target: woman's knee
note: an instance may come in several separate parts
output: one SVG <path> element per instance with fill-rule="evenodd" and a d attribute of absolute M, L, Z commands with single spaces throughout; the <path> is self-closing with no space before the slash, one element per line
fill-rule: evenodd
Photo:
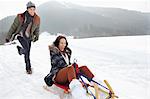
<path fill-rule="evenodd" d="M 73 66 L 66 67 L 68 68 L 68 71 L 73 71 L 74 72 L 75 71 Z"/>
<path fill-rule="evenodd" d="M 89 68 L 86 66 L 82 66 L 78 68 L 81 70 L 87 70 Z"/>
<path fill-rule="evenodd" d="M 69 66 L 71 67 L 68 67 L 68 72 L 67 70 L 68 77 L 68 81 L 71 82 L 73 80 L 71 79 L 76 79 L 76 73 L 73 66 Z"/>
<path fill-rule="evenodd" d="M 94 75 L 91 71 L 87 66 L 81 66 L 80 68 L 79 66 L 80 72 L 81 72 L 87 76 L 91 78 L 95 77 L 94 76 Z"/>

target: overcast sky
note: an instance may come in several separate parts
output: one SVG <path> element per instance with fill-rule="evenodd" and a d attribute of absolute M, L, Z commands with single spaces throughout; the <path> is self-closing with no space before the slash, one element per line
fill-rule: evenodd
<path fill-rule="evenodd" d="M 110 7 L 121 8 L 130 10 L 134 10 L 144 12 L 150 12 L 150 0 L 58 0 L 56 1 L 63 2 L 69 2 L 80 5 L 87 6 L 91 6 L 106 7 Z M 0 0 L 0 19 L 1 19 L 7 16 L 12 15 L 16 15 L 18 13 L 24 12 L 26 9 L 26 4 L 28 1 L 32 1 L 33 2 L 38 6 L 41 4 L 52 0 Z"/>

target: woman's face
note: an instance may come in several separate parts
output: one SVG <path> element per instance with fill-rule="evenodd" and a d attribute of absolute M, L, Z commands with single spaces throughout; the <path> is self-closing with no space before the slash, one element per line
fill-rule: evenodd
<path fill-rule="evenodd" d="M 60 51 L 64 51 L 64 50 L 66 46 L 66 41 L 63 37 L 61 40 L 60 38 L 59 46 L 58 46 Z"/>

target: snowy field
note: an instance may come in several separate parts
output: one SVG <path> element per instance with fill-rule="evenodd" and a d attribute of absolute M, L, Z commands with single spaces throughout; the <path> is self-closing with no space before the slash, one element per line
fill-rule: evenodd
<path fill-rule="evenodd" d="M 73 62 L 74 58 L 77 59 L 77 63 L 80 65 L 87 65 L 95 75 L 97 80 L 104 80 L 104 79 L 108 80 L 111 85 L 116 93 L 120 98 L 118 99 L 150 99 L 150 59 L 150 36 L 124 36 L 120 37 L 101 37 L 97 38 L 79 39 L 74 39 L 68 36 L 69 47 L 72 49 L 73 53 L 71 61 Z M 45 85 L 43 78 L 49 73 L 51 67 L 48 46 L 55 40 L 56 36 L 51 36 L 46 33 L 42 33 L 38 42 L 32 43 L 31 54 L 31 62 L 33 70 L 33 75 L 27 75 L 25 71 L 25 65 L 23 56 L 19 56 L 17 52 L 16 47 L 19 43 L 12 45 L 6 45 L 0 46 L 0 99 L 58 99 L 58 96 L 44 90 L 42 86 Z"/>

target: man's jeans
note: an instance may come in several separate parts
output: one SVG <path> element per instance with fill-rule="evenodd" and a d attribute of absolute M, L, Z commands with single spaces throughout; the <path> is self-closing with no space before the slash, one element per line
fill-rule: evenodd
<path fill-rule="evenodd" d="M 26 65 L 26 70 L 31 69 L 30 56 L 31 40 L 29 38 L 18 36 L 17 38 L 22 46 L 23 48 L 20 49 L 21 53 L 24 54 L 24 57 Z"/>

